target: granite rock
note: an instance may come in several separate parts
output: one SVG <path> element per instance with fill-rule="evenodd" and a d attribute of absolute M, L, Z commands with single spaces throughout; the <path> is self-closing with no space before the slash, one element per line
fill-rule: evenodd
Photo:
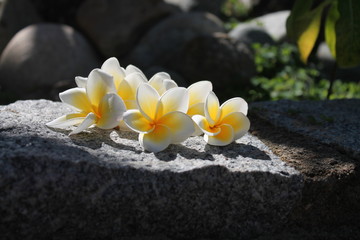
<path fill-rule="evenodd" d="M 191 40 L 185 47 L 181 54 L 168 63 L 170 69 L 173 69 L 181 74 L 185 79 L 191 83 L 193 83 L 203 79 L 210 80 L 213 84 L 214 88 L 218 93 L 219 98 L 224 101 L 234 94 L 236 89 L 240 89 L 250 82 L 250 79 L 256 75 L 256 71 L 253 54 L 250 48 L 245 44 L 233 42 L 226 34 L 218 33 L 213 35 L 201 35 Z"/>
<path fill-rule="evenodd" d="M 134 47 L 136 43 L 149 28 L 157 23 L 161 19 L 175 12 L 175 9 L 161 0 L 140 0 L 136 1 L 130 0 L 85 0 L 78 9 L 77 18 L 77 22 L 80 28 L 92 41 L 101 53 L 106 57 L 110 57 L 114 56 L 120 58 L 126 54 Z"/>
<path fill-rule="evenodd" d="M 225 32 L 222 21 L 213 14 L 209 13 L 193 12 L 195 13 L 185 13 L 177 14 L 165 19 L 154 27 L 150 29 L 142 39 L 134 50 L 129 56 L 130 62 L 141 67 L 146 68 L 155 65 L 166 66 L 176 60 L 176 56 L 182 53 L 186 45 L 193 39 L 199 36 L 206 34 L 210 35 L 217 32 Z"/>
<path fill-rule="evenodd" d="M 7 0 L 3 3 L 4 5 L 0 11 L 0 55 L 3 50 L 14 35 L 23 28 L 27 26 L 32 24 L 41 22 L 42 19 L 37 12 L 33 4 L 28 0 Z"/>
<path fill-rule="evenodd" d="M 286 21 L 289 15 L 290 15 L 290 11 L 288 10 L 283 10 L 285 11 L 281 11 L 269 13 L 259 17 L 255 18 L 250 21 L 246 23 L 241 23 L 240 25 L 244 24 L 248 26 L 255 26 L 259 27 L 263 29 L 270 35 L 272 39 L 278 42 L 285 41 L 286 39 Z"/>
<path fill-rule="evenodd" d="M 212 1 L 206 0 L 163 0 L 166 2 L 170 4 L 174 5 L 178 7 L 182 10 L 187 12 L 188 11 L 198 11 L 209 12 L 219 16 L 221 15 L 221 10 L 225 0 L 210 0 Z"/>
<path fill-rule="evenodd" d="M 267 44 L 275 45 L 274 41 L 268 33 L 262 28 L 258 26 L 254 26 L 254 24 L 252 23 L 241 23 L 232 30 L 229 33 L 229 37 L 233 39 L 237 42 L 243 43 L 247 45 L 251 48 L 254 43 Z"/>
<path fill-rule="evenodd" d="M 52 22 L 66 24 L 72 26 L 76 26 L 76 14 L 80 6 L 85 0 L 54 0 L 50 1 L 46 0 L 27 0 L 32 2 L 40 16 L 47 22 Z"/>
<path fill-rule="evenodd" d="M 69 137 L 68 130 L 48 129 L 45 123 L 72 110 L 62 103 L 40 100 L 27 100 L 0 107 L 0 208 L 0 231 L 4 239 L 46 239 L 55 236 L 59 239 L 74 239 L 78 237 L 93 239 L 116 239 L 135 236 L 164 236 L 174 238 L 189 239 L 210 237 L 218 239 L 230 238 L 243 239 L 275 231 L 286 221 L 288 214 L 300 198 L 303 184 L 301 174 L 281 161 L 261 142 L 255 137 L 249 134 L 232 144 L 222 148 L 205 145 L 201 137 L 193 137 L 179 145 L 173 145 L 163 152 L 155 154 L 142 151 L 135 134 L 128 132 L 120 132 L 113 130 L 101 131 L 95 128 L 83 133 Z"/>
<path fill-rule="evenodd" d="M 100 66 L 97 55 L 91 47 L 87 40 L 78 32 L 70 26 L 58 24 L 43 23 L 31 25 L 23 29 L 15 35 L 4 50 L 0 60 L 0 84 L 4 91 L 15 96 L 17 99 L 32 98 L 46 98 L 50 89 L 60 81 L 69 80 L 73 81 L 74 76 L 81 75 L 85 76 L 94 68 Z"/>
<path fill-rule="evenodd" d="M 359 137 L 360 129 L 360 99 L 344 99 L 340 100 L 312 101 L 296 101 L 284 100 L 269 102 L 258 102 L 251 105 L 256 115 L 268 121 L 276 126 L 283 127 L 292 132 L 298 133 L 311 138 L 322 143 L 336 147 L 341 152 L 343 152 L 357 159 L 360 159 L 360 141 Z"/>

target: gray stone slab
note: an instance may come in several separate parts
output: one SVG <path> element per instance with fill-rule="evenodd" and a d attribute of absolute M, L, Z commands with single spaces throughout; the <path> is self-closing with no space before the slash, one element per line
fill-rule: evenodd
<path fill-rule="evenodd" d="M 257 138 L 249 134 L 236 142 L 225 147 L 215 147 L 206 145 L 201 137 L 193 137 L 181 144 L 171 146 L 166 150 L 156 154 L 142 151 L 135 133 L 112 130 L 105 131 L 93 128 L 86 132 L 69 137 L 70 130 L 61 130 L 46 128 L 45 123 L 61 115 L 71 112 L 70 108 L 61 103 L 44 100 L 27 100 L 0 107 L 0 233 L 5 239 L 18 238 L 36 239 L 47 238 L 75 239 L 79 237 L 90 239 L 120 239 L 124 237 L 143 236 L 161 236 L 186 239 L 211 237 L 219 239 L 230 238 L 243 239 L 271 232 L 279 228 L 287 219 L 288 214 L 300 198 L 303 185 L 302 178 L 298 172 L 281 161 Z"/>
<path fill-rule="evenodd" d="M 252 103 L 251 108 L 253 113 L 277 126 L 285 128 L 291 132 L 295 132 L 312 138 L 323 143 L 335 146 L 339 151 L 344 152 L 353 158 L 360 159 L 360 99 L 344 99 L 342 100 L 314 101 L 297 101 L 283 100 L 271 102 L 264 102 Z"/>

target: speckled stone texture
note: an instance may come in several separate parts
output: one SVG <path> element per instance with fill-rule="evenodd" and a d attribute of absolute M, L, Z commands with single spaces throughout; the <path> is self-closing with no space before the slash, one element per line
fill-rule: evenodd
<path fill-rule="evenodd" d="M 314 101 L 295 101 L 285 100 L 270 102 L 258 102 L 251 105 L 252 112 L 258 116 L 268 121 L 276 126 L 285 128 L 291 132 L 295 132 L 314 139 L 323 143 L 336 147 L 340 152 L 344 152 L 348 155 L 356 159 L 360 159 L 360 99 L 344 99 L 342 100 Z"/>
<path fill-rule="evenodd" d="M 134 133 L 111 130 L 106 131 L 93 128 L 86 132 L 69 137 L 69 130 L 61 130 L 46 128 L 45 123 L 61 115 L 71 112 L 70 108 L 61 103 L 42 100 L 27 100 L 0 107 L 0 231 L 2 239 L 121 239 L 126 237 L 155 236 L 177 239 L 211 238 L 220 239 L 245 239 L 278 230 L 286 222 L 288 214 L 301 197 L 303 183 L 301 175 L 295 170 L 282 162 L 260 141 L 251 134 L 226 147 L 214 147 L 206 145 L 201 137 L 192 137 L 180 145 L 173 145 L 163 152 L 155 154 L 143 151 Z"/>

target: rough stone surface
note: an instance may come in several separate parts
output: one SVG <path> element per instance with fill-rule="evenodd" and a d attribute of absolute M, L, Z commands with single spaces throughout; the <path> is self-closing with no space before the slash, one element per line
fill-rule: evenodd
<path fill-rule="evenodd" d="M 163 0 L 166 2 L 170 4 L 172 4 L 180 8 L 181 10 L 186 11 L 199 11 L 210 12 L 216 15 L 221 15 L 222 4 L 223 5 L 225 1 L 226 0 L 210 0 L 212 1 L 206 0 Z"/>
<path fill-rule="evenodd" d="M 32 3 L 28 0 L 7 0 L 4 5 L 0 12 L 0 55 L 3 50 L 11 39 L 18 31 L 27 26 L 36 23 L 41 22 L 42 20 Z"/>
<path fill-rule="evenodd" d="M 263 102 L 255 103 L 251 106 L 256 109 L 256 111 L 260 117 L 265 119 L 277 126 L 283 127 L 289 130 L 312 138 L 325 144 L 331 145 L 355 158 L 360 159 L 360 141 L 359 137 L 360 129 L 360 99 L 345 99 L 343 100 L 319 101 L 296 101 L 284 100 L 273 102 Z"/>
<path fill-rule="evenodd" d="M 47 97 L 49 91 L 58 81 L 73 80 L 74 76 L 81 75 L 87 76 L 92 69 L 99 66 L 98 58 L 89 44 L 83 36 L 71 27 L 65 25 L 55 24 L 35 24 L 27 27 L 18 32 L 9 43 L 1 56 L 0 63 L 0 84 L 4 91 L 14 95 L 20 99 L 27 98 L 43 98 Z"/>
<path fill-rule="evenodd" d="M 339 150 L 333 146 L 318 141 L 309 136 L 299 134 L 280 126 L 276 126 L 265 119 L 260 117 L 265 110 L 251 106 L 249 116 L 252 124 L 250 132 L 262 141 L 277 155 L 285 162 L 299 171 L 304 177 L 304 185 L 301 201 L 290 215 L 289 221 L 284 228 L 271 235 L 262 236 L 256 239 L 282 240 L 295 239 L 332 239 L 330 240 L 347 239 L 356 240 L 360 238 L 360 189 L 359 159 L 355 159 L 343 151 Z"/>
<path fill-rule="evenodd" d="M 169 5 L 160 0 L 140 0 L 136 1 L 130 0 L 85 0 L 78 10 L 77 21 L 80 27 L 90 38 L 105 57 L 113 57 L 111 56 L 121 57 L 125 55 L 135 44 L 148 29 L 162 18 L 174 12 L 174 9 Z"/>
<path fill-rule="evenodd" d="M 250 22 L 255 26 L 258 26 L 262 28 L 276 41 L 284 41 L 286 38 L 286 21 L 291 11 L 287 10 L 282 11 L 274 12 L 273 12 L 254 19 Z"/>
<path fill-rule="evenodd" d="M 222 21 L 214 15 L 209 13 L 181 13 L 170 17 L 164 20 L 151 29 L 149 31 L 142 39 L 136 48 L 129 56 L 130 60 L 129 61 L 141 67 L 146 68 L 155 65 L 165 66 L 175 60 L 177 55 L 181 54 L 188 42 L 197 37 L 206 34 L 210 35 L 216 32 L 225 32 Z"/>
<path fill-rule="evenodd" d="M 234 93 L 234 89 L 241 89 L 244 85 L 249 83 L 250 79 L 255 76 L 256 72 L 252 51 L 244 44 L 240 43 L 236 44 L 225 34 L 221 34 L 207 35 L 203 35 L 195 38 L 188 43 L 180 55 L 172 61 L 168 63 L 170 68 L 175 70 L 185 77 L 186 80 L 192 83 L 203 79 L 210 80 L 213 84 L 214 88 L 218 93 L 219 98 L 223 100 L 227 99 Z"/>
<path fill-rule="evenodd" d="M 258 26 L 254 26 L 254 24 L 252 23 L 241 23 L 232 30 L 229 33 L 229 37 L 241 43 L 244 43 L 250 47 L 255 43 L 266 44 L 275 44 L 274 41 L 268 33 L 262 28 Z"/>
<path fill-rule="evenodd" d="M 133 133 L 112 130 L 102 131 L 95 129 L 68 138 L 69 131 L 50 129 L 43 124 L 71 110 L 63 104 L 44 100 L 28 100 L 0 107 L 0 193 L 0 231 L 4 239 L 18 238 L 43 239 L 52 237 L 72 239 L 79 236 L 91 239 L 117 239 L 127 236 L 141 235 L 139 236 L 160 235 L 175 238 L 211 237 L 217 239 L 231 238 L 242 239 L 273 231 L 281 226 L 294 205 L 300 198 L 302 186 L 302 179 L 298 172 L 284 164 L 263 144 L 255 136 L 247 135 L 235 143 L 223 148 L 206 146 L 200 137 L 191 138 L 180 145 L 171 145 L 167 151 L 156 154 L 143 152 Z"/>
<path fill-rule="evenodd" d="M 32 2 L 40 16 L 47 22 L 53 22 L 65 24 L 72 26 L 76 26 L 75 21 L 77 11 L 82 2 L 87 0 L 57 0 L 53 1 L 43 0 L 27 0 Z"/>

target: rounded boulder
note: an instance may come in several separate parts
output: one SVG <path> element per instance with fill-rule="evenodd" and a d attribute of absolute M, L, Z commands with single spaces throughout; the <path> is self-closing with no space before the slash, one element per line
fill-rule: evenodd
<path fill-rule="evenodd" d="M 100 64 L 96 55 L 90 45 L 83 36 L 71 27 L 65 25 L 55 24 L 35 24 L 27 27 L 18 32 L 11 40 L 2 53 L 0 60 L 0 84 L 3 91 L 9 92 L 17 98 L 28 98 L 29 95 L 34 98 L 46 98 L 48 92 L 57 82 L 67 80 L 73 80 L 76 75 L 86 75 L 94 68 Z M 31 93 L 37 93 L 36 97 Z"/>

